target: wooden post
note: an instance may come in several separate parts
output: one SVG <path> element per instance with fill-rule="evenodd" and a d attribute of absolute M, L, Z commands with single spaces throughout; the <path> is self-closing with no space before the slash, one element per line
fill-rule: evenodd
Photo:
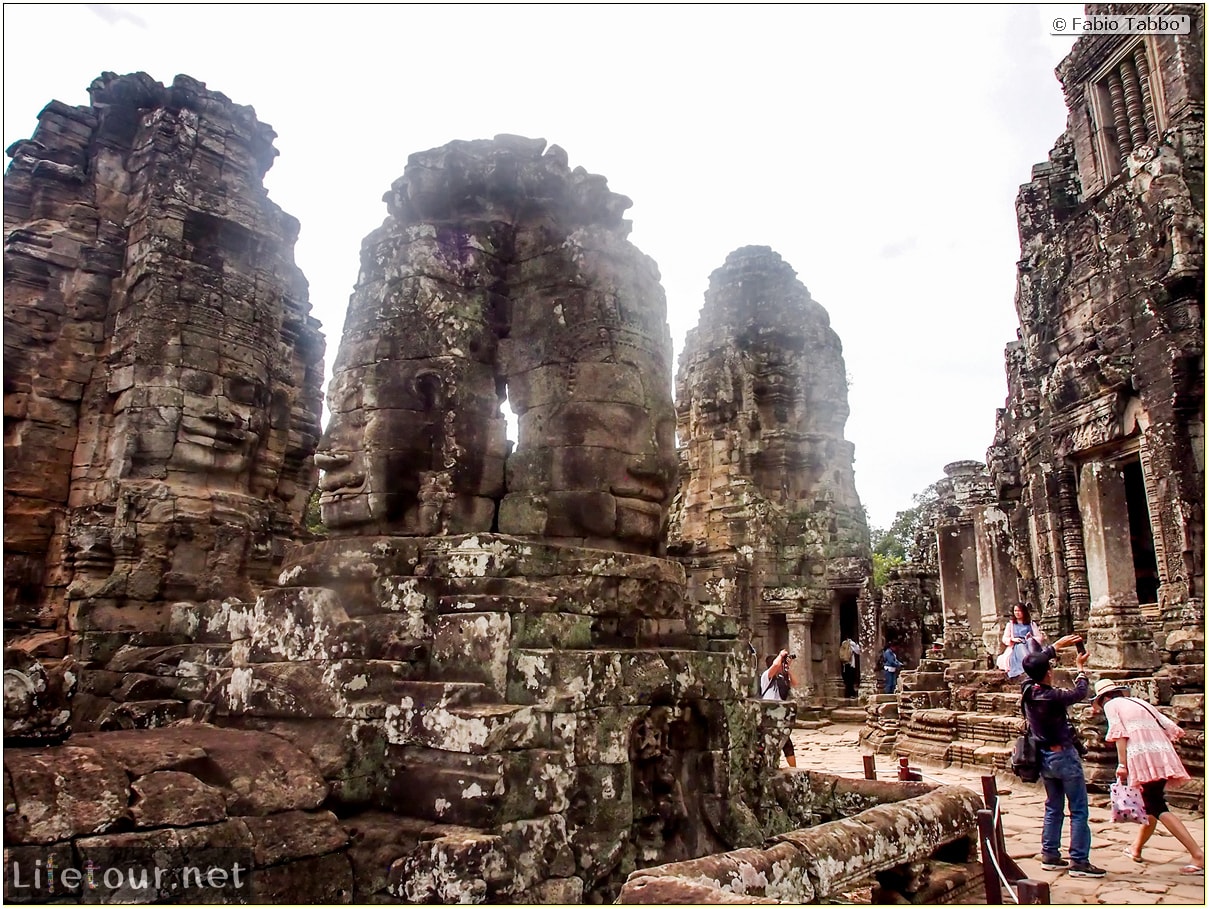
<path fill-rule="evenodd" d="M 868 780 L 876 780 L 876 776 L 875 755 L 863 755 L 864 774 L 864 778 Z"/>
<path fill-rule="evenodd" d="M 989 810 L 994 811 L 998 800 L 998 789 L 995 776 L 982 775 L 981 780 L 982 790 L 984 798 L 985 807 Z"/>
<path fill-rule="evenodd" d="M 1019 904 L 1049 905 L 1051 901 L 1049 884 L 1043 881 L 1034 880 L 1026 878 L 1017 882 L 1016 887 Z"/>
<path fill-rule="evenodd" d="M 898 779 L 901 781 L 922 781 L 922 775 L 918 770 L 909 766 L 909 757 L 905 756 L 899 758 Z"/>
<path fill-rule="evenodd" d="M 1027 875 L 1014 859 L 1008 854 L 1002 822 L 995 825 L 995 842 L 998 861 L 1005 878 L 1010 882 L 1014 883 L 1019 880 L 1027 878 Z M 987 810 L 991 811 L 993 815 L 1000 802 L 998 792 L 996 779 L 993 775 L 989 776 L 983 775 L 981 779 L 984 800 Z"/>
<path fill-rule="evenodd" d="M 977 812 L 979 847 L 983 868 L 986 899 L 987 905 L 1003 905 L 1003 893 L 1001 883 L 994 863 L 997 859 L 995 843 L 994 814 L 991 810 L 982 809 Z"/>

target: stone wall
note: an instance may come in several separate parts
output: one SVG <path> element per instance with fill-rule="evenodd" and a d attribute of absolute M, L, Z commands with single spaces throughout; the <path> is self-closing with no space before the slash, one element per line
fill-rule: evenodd
<path fill-rule="evenodd" d="M 75 718 L 85 726 L 143 725 L 185 715 L 189 693 L 175 690 L 187 655 L 171 646 L 189 644 L 194 604 L 228 598 L 250 599 L 276 576 L 287 544 L 298 537 L 303 507 L 316 478 L 310 455 L 318 442 L 323 341 L 309 310 L 306 280 L 292 262 L 299 224 L 268 199 L 262 180 L 274 157 L 273 131 L 246 108 L 184 75 L 167 88 L 145 75 L 106 74 L 93 82 L 87 108 L 49 103 L 32 138 L 13 144 L 5 185 L 5 642 L 9 652 L 63 675 L 55 660 L 74 657 L 83 671 Z M 149 666 L 138 685 L 114 659 L 119 649 L 160 648 L 139 658 Z M 38 701 L 38 679 L 29 675 L 13 701 Z M 6 734 L 32 734 L 11 727 L 6 708 Z"/>
<path fill-rule="evenodd" d="M 5 901 L 10 903 L 293 902 L 300 898 L 320 902 L 348 902 L 354 895 L 353 868 L 371 858 L 355 841 L 356 829 L 321 807 L 328 791 L 313 762 L 277 736 L 183 724 L 165 729 L 119 731 L 74 735 L 69 745 L 40 749 L 4 749 L 5 849 Z"/>
<path fill-rule="evenodd" d="M 743 621 L 761 658 L 784 647 L 800 656 L 794 667 L 801 696 L 834 697 L 840 693 L 838 650 L 842 637 L 852 635 L 873 653 L 873 623 L 866 592 L 870 573 L 868 529 L 854 484 L 853 447 L 842 435 L 848 414 L 846 377 L 840 342 L 826 314 L 780 256 L 767 247 L 745 247 L 730 254 L 724 265 L 712 274 L 698 325 L 688 333 L 677 376 L 677 429 L 681 444 L 681 481 L 671 520 L 668 545 L 688 569 L 690 594 L 698 603 L 720 603 L 725 614 Z"/>
<path fill-rule="evenodd" d="M 1193 36 L 1100 36 L 1081 39 L 1058 70 L 1070 111 L 1066 132 L 1017 197 L 1022 251 L 1016 300 L 1021 332 L 1007 350 L 1009 393 L 988 458 L 1005 509 L 1025 596 L 1038 604 L 1046 631 L 1087 631 L 1093 667 L 1152 672 L 1161 662 L 1182 676 L 1203 665 L 1204 576 L 1203 261 L 1203 8 L 1179 7 L 1197 23 Z M 1203 673 L 1194 670 L 1187 684 L 1203 686 Z"/>
<path fill-rule="evenodd" d="M 373 537 L 330 541 L 301 548 L 284 573 L 294 586 L 263 594 L 253 610 L 229 613 L 235 666 L 213 672 L 210 698 L 218 705 L 220 722 L 277 733 L 293 741 L 322 766 L 342 811 L 389 810 L 413 822 L 472 828 L 499 873 L 474 898 L 520 902 L 538 886 L 604 895 L 632 868 L 709 853 L 737 842 L 759 842 L 760 775 L 779 757 L 779 748 L 764 746 L 787 734 L 792 711 L 773 704 L 766 724 L 761 703 L 741 698 L 749 673 L 738 653 L 736 624 L 690 609 L 683 597 L 683 571 L 670 561 L 479 534 L 444 538 Z M 453 883 L 436 853 L 410 858 L 397 894 L 416 902 L 445 898 Z M 457 880 L 472 887 L 473 876 L 457 871 Z M 767 755 L 764 769 L 753 760 L 759 751 Z"/>

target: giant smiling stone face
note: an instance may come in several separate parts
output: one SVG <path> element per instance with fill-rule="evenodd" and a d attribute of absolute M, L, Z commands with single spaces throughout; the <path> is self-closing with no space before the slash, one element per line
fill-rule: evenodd
<path fill-rule="evenodd" d="M 542 143 L 513 138 L 451 145 L 414 156 L 388 196 L 393 217 L 367 238 L 328 401 L 333 415 L 317 452 L 323 521 L 335 535 L 376 533 L 437 534 L 483 530 L 639 552 L 660 551 L 676 472 L 666 305 L 655 265 L 624 239 L 629 228 L 618 217 L 629 201 L 608 191 L 602 178 L 570 171 L 561 152 L 542 155 Z M 500 406 L 506 394 L 519 418 L 519 449 L 509 455 Z"/>

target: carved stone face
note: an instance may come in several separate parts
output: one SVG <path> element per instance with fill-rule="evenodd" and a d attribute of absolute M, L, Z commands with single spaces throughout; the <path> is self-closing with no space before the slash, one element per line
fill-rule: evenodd
<path fill-rule="evenodd" d="M 180 382 L 183 395 L 179 422 L 169 466 L 232 478 L 247 473 L 268 424 L 269 389 L 266 381 L 259 377 L 235 375 L 224 376 L 182 368 Z"/>
<path fill-rule="evenodd" d="M 438 451 L 438 443 L 434 436 L 431 416 L 412 411 L 389 409 L 367 410 L 332 415 L 315 456 L 315 463 L 323 473 L 320 479 L 320 507 L 324 524 L 333 529 L 374 525 L 380 530 L 408 531 L 408 520 L 417 520 L 414 510 L 418 507 L 421 474 L 430 470 Z"/>
<path fill-rule="evenodd" d="M 77 511 L 70 516 L 64 555 L 64 563 L 72 578 L 68 592 L 70 596 L 79 597 L 99 594 L 113 572 L 116 560 L 113 544 L 113 509 L 88 508 Z"/>
<path fill-rule="evenodd" d="M 658 542 L 661 538 L 666 516 L 666 510 L 672 496 L 676 479 L 676 462 L 674 437 L 675 425 L 674 414 L 670 411 L 657 417 L 651 414 L 638 414 L 631 408 L 615 405 L 602 405 L 602 415 L 615 430 L 620 445 L 628 449 L 620 459 L 607 455 L 608 449 L 588 449 L 606 465 L 610 492 L 615 496 L 617 509 L 616 534 L 620 539 L 646 543 Z"/>

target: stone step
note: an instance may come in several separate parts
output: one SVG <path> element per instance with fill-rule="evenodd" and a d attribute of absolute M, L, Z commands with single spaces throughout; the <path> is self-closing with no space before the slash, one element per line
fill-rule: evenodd
<path fill-rule="evenodd" d="M 397 702 L 399 698 L 409 699 L 415 709 L 453 708 L 474 706 L 490 702 L 494 699 L 493 691 L 489 686 L 475 682 L 410 680 L 397 683 L 393 692 L 392 702 Z"/>
<path fill-rule="evenodd" d="M 867 717 L 867 713 L 865 707 L 837 707 L 830 712 L 830 718 L 833 723 L 850 723 L 861 724 L 865 722 Z"/>
<path fill-rule="evenodd" d="M 555 611 L 557 600 L 554 596 L 534 595 L 531 591 L 524 595 L 503 595 L 484 593 L 463 593 L 438 597 L 437 612 L 442 614 L 467 612 L 474 613 L 496 612 L 507 613 L 539 613 Z M 492 581 L 500 579 L 481 579 L 485 581 Z M 468 579 L 459 579 L 465 583 Z"/>
<path fill-rule="evenodd" d="M 411 816 L 449 824 L 488 828 L 518 820 L 565 812 L 569 806 L 569 795 L 577 776 L 565 752 L 545 749 L 523 749 L 483 755 L 456 753 L 428 748 L 402 747 L 397 755 L 401 765 L 388 785 L 389 808 Z"/>
<path fill-rule="evenodd" d="M 832 721 L 824 718 L 808 719 L 795 718 L 794 728 L 801 730 L 812 730 L 821 728 L 832 725 Z"/>
<path fill-rule="evenodd" d="M 551 713 L 528 707 L 503 704 L 478 704 L 469 706 L 440 706 L 424 709 L 413 707 L 389 712 L 385 722 L 387 740 L 395 744 L 421 746 L 451 752 L 480 755 L 527 748 L 550 748 L 553 743 Z"/>
<path fill-rule="evenodd" d="M 252 664 L 208 673 L 205 700 L 216 705 L 220 713 L 266 717 L 370 719 L 387 717 L 390 710 L 467 706 L 492 700 L 496 696 L 488 686 L 471 682 L 437 682 L 406 677 L 415 670 L 410 664 L 385 661 L 344 660 L 332 662 L 293 662 Z"/>
<path fill-rule="evenodd" d="M 506 703 L 531 704 L 562 711 L 618 705 L 647 705 L 687 697 L 722 701 L 733 697 L 733 691 L 746 689 L 749 677 L 745 661 L 735 653 L 666 648 L 569 650 L 518 648 L 510 653 Z"/>

